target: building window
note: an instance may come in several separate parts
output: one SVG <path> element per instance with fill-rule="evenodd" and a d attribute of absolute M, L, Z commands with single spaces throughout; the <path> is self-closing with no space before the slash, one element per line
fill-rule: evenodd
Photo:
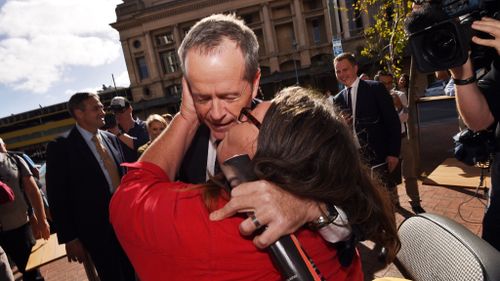
<path fill-rule="evenodd" d="M 177 54 L 173 50 L 169 50 L 171 51 L 161 52 L 160 55 L 163 72 L 164 74 L 171 73 L 175 72 L 179 70 L 179 62 L 177 58 Z"/>
<path fill-rule="evenodd" d="M 169 32 L 168 33 L 164 33 L 157 36 L 156 35 L 156 40 L 157 46 L 166 46 L 174 43 L 174 41 L 173 34 Z"/>
<path fill-rule="evenodd" d="M 327 42 L 327 38 L 325 25 L 323 16 L 307 20 L 307 27 L 309 35 L 309 42 L 312 44 L 322 44 Z"/>
<path fill-rule="evenodd" d="M 260 23 L 261 21 L 260 15 L 259 11 L 258 11 L 251 13 L 241 14 L 241 16 L 240 16 L 244 21 L 247 25 L 255 24 L 256 23 Z"/>
<path fill-rule="evenodd" d="M 262 29 L 258 28 L 260 29 L 255 29 L 254 32 L 257 38 L 259 45 L 259 56 L 265 56 L 266 54 L 266 50 L 264 37 Z"/>
<path fill-rule="evenodd" d="M 138 40 L 134 40 L 133 43 L 133 47 L 137 49 L 141 47 L 141 42 Z"/>
<path fill-rule="evenodd" d="M 290 17 L 292 16 L 292 12 L 290 6 L 288 5 L 286 5 L 284 6 L 273 7 L 272 10 L 272 16 L 273 20 L 275 20 Z"/>
<path fill-rule="evenodd" d="M 303 3 L 304 12 L 305 11 L 311 11 L 313 10 L 322 9 L 323 7 L 321 0 L 304 0 Z"/>
<path fill-rule="evenodd" d="M 175 84 L 166 88 L 166 92 L 167 96 L 180 97 L 181 95 L 182 89 L 181 85 L 177 84 Z"/>
<path fill-rule="evenodd" d="M 140 80 L 141 80 L 145 79 L 149 77 L 149 74 L 146 62 L 145 57 L 137 57 L 136 60 L 137 67 Z"/>
<path fill-rule="evenodd" d="M 293 44 L 297 44 L 295 42 L 295 38 L 293 24 L 291 23 L 287 23 L 285 24 L 277 25 L 275 26 L 276 34 L 276 39 L 278 44 L 278 48 L 280 52 L 286 52 L 294 50 L 296 46 Z"/>

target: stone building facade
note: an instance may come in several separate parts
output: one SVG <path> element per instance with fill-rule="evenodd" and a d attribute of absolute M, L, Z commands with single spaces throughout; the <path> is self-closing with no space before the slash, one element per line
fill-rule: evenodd
<path fill-rule="evenodd" d="M 260 65 L 262 73 L 261 88 L 264 98 L 270 98 L 278 90 L 286 86 L 296 84 L 336 92 L 337 85 L 332 66 L 332 38 L 342 39 L 343 49 L 355 52 L 360 49 L 362 29 L 370 23 L 367 15 L 357 15 L 352 8 L 352 0 L 248 0 L 242 1 L 224 0 L 125 0 L 116 7 L 117 21 L 111 25 L 119 32 L 128 72 L 130 78 L 132 95 L 135 102 L 147 107 L 162 107 L 172 112 L 176 110 L 181 92 L 181 73 L 177 50 L 183 38 L 193 24 L 200 19 L 214 13 L 237 13 L 254 31 L 260 43 Z"/>

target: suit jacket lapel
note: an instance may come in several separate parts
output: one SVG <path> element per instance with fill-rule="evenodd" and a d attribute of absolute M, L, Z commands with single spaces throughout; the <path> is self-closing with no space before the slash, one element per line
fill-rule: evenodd
<path fill-rule="evenodd" d="M 88 146 L 85 140 L 76 127 L 74 127 L 70 133 L 68 137 L 70 145 L 74 145 L 77 153 L 81 159 L 80 158 L 80 162 L 89 165 L 94 166 L 90 170 L 99 170 L 104 178 L 104 175 L 98 162 L 90 148 Z"/>
<path fill-rule="evenodd" d="M 121 176 L 124 174 L 123 167 L 119 165 L 123 162 L 123 159 L 120 157 L 121 155 L 117 149 L 112 143 L 112 140 L 106 135 L 99 131 L 99 133 L 107 149 L 110 151 L 113 158 Z"/>

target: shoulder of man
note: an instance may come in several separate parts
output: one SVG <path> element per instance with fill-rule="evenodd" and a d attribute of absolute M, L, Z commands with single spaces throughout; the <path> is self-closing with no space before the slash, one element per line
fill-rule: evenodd
<path fill-rule="evenodd" d="M 145 127 L 147 126 L 146 122 L 142 120 L 137 117 L 136 117 L 134 122 L 137 124 L 135 126 Z"/>
<path fill-rule="evenodd" d="M 341 89 L 343 90 L 340 90 L 337 94 L 333 95 L 333 99 L 335 100 L 339 99 L 342 95 L 342 94 L 345 90 L 346 89 Z"/>
<path fill-rule="evenodd" d="M 117 139 L 116 135 L 105 130 L 99 130 L 100 133 L 109 138 L 114 139 L 116 138 Z"/>
<path fill-rule="evenodd" d="M 19 170 L 24 170 L 23 174 L 31 176 L 32 174 L 29 164 L 22 158 L 22 152 L 14 151 L 8 151 L 7 154 L 15 163 Z"/>

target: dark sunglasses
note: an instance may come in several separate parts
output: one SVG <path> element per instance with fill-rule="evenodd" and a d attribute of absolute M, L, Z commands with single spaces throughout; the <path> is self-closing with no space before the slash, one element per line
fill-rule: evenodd
<path fill-rule="evenodd" d="M 238 121 L 240 122 L 244 122 L 248 120 L 253 124 L 260 130 L 261 124 L 251 113 L 251 108 L 247 107 L 243 107 L 245 108 L 242 108 L 238 117 Z"/>

